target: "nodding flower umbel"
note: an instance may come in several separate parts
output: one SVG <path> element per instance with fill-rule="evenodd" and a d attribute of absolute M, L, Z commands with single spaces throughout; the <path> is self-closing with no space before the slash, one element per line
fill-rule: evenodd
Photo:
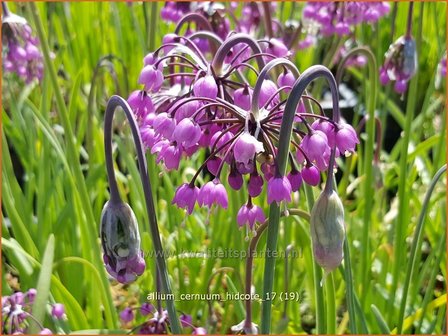
<path fill-rule="evenodd" d="M 170 320 L 166 310 L 161 309 L 163 308 L 156 309 L 152 304 L 145 302 L 139 307 L 127 307 L 120 312 L 119 317 L 123 324 L 129 325 L 136 320 L 139 320 L 137 312 L 146 319 L 144 322 L 132 327 L 132 330 L 137 334 L 165 334 L 170 333 Z M 205 335 L 206 331 L 205 328 L 193 326 L 193 317 L 188 314 L 181 314 L 179 319 L 183 330 L 182 334 L 188 334 L 187 330 L 194 335 Z"/>
<path fill-rule="evenodd" d="M 25 292 L 16 292 L 8 296 L 3 296 L 1 305 L 2 309 L 2 334 L 24 334 L 29 333 L 28 326 L 29 328 L 30 323 L 36 323 L 36 319 L 33 314 L 32 307 L 37 293 L 36 289 L 32 288 Z M 56 303 L 51 306 L 51 316 L 56 319 L 66 319 L 64 304 Z M 52 335 L 52 331 L 37 322 L 40 329 L 39 334 Z"/>
<path fill-rule="evenodd" d="M 6 3 L 2 2 L 3 9 L 2 24 L 2 35 L 3 51 L 5 51 L 3 62 L 3 68 L 6 73 L 15 73 L 28 84 L 35 79 L 42 80 L 43 74 L 43 57 L 39 47 L 39 41 L 37 37 L 33 36 L 31 28 L 24 18 L 9 12 Z"/>
<path fill-rule="evenodd" d="M 291 143 L 290 169 L 285 176 L 279 176 L 276 161 L 279 143 L 280 129 L 287 97 L 299 76 L 297 68 L 288 59 L 290 52 L 281 39 L 271 38 L 256 40 L 250 35 L 242 33 L 233 33 L 223 40 L 212 31 L 189 32 L 193 38 L 184 35 L 170 33 L 161 46 L 144 57 L 139 82 L 143 86 L 140 91 L 133 91 L 128 100 L 139 124 L 142 141 L 149 151 L 157 156 L 156 161 L 163 164 L 167 170 L 178 170 L 184 158 L 190 158 L 196 153 L 202 151 L 207 154 L 193 177 L 179 186 L 171 202 L 191 214 L 196 204 L 210 209 L 217 206 L 228 208 L 227 185 L 234 190 L 240 190 L 246 183 L 248 203 L 239 210 L 237 222 L 241 226 L 247 226 L 247 232 L 254 232 L 255 226 L 265 219 L 262 208 L 254 204 L 266 185 L 268 203 L 283 203 L 292 201 L 291 193 L 299 191 L 303 182 L 315 186 L 319 184 L 321 172 L 328 168 L 331 149 L 335 148 L 336 156 L 351 154 L 359 142 L 356 133 L 350 125 L 334 121 L 323 113 L 315 114 L 306 108 L 306 98 L 318 104 L 310 95 L 302 99 L 294 116 L 295 126 Z M 200 49 L 192 39 L 207 38 L 210 45 L 214 44 L 217 51 Z M 201 185 L 197 185 L 198 175 L 207 170 L 212 176 Z M 246 77 L 247 73 L 255 74 L 256 82 L 251 81 Z M 281 71 L 268 75 L 268 71 L 277 66 Z M 187 14 L 179 24 L 196 16 Z"/>
<path fill-rule="evenodd" d="M 109 201 L 105 205 L 102 212 L 100 234 L 103 251 L 103 260 L 109 274 L 121 283 L 128 283 L 135 280 L 137 276 L 141 275 L 145 269 L 145 264 L 140 247 L 140 238 L 137 221 L 133 212 L 129 205 L 123 202 L 113 203 Z"/>

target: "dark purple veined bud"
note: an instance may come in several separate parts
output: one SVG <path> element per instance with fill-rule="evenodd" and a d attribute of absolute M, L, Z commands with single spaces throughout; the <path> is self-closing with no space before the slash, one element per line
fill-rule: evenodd
<path fill-rule="evenodd" d="M 102 212 L 100 234 L 103 253 L 103 260 L 109 274 L 121 283 L 128 283 L 133 281 L 145 271 L 145 264 L 140 247 L 140 237 L 136 218 L 132 210 L 128 204 L 122 202 L 116 203 L 107 202 L 104 207 Z"/>
<path fill-rule="evenodd" d="M 337 193 L 333 190 L 329 192 L 324 190 L 319 197 L 314 206 L 311 213 L 311 219 L 310 224 L 314 258 L 319 265 L 324 268 L 326 273 L 331 272 L 341 264 L 343 257 L 343 245 L 345 237 L 344 210 L 342 203 Z"/>

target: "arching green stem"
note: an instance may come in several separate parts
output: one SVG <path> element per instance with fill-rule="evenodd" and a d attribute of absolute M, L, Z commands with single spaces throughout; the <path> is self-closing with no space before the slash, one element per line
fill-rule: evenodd
<path fill-rule="evenodd" d="M 276 161 L 277 165 L 277 172 L 280 176 L 284 176 L 286 172 L 286 166 L 287 164 L 295 113 L 298 104 L 307 86 L 316 78 L 323 77 L 327 80 L 332 94 L 333 110 L 333 120 L 338 123 L 340 117 L 339 106 L 339 97 L 335 80 L 331 72 L 326 67 L 319 65 L 315 65 L 304 71 L 294 85 L 287 101 L 280 130 L 279 149 Z M 278 204 L 273 202 L 270 207 L 266 249 L 265 267 L 264 271 L 263 296 L 261 326 L 261 334 L 269 334 L 271 325 L 271 298 L 270 293 L 272 292 L 275 273 L 275 258 L 272 253 L 277 247 L 279 226 L 280 210 Z M 331 149 L 333 160 L 335 149 Z"/>
<path fill-rule="evenodd" d="M 216 75 L 222 75 L 223 69 L 223 65 L 225 58 L 229 52 L 234 46 L 238 44 L 243 43 L 249 46 L 252 50 L 254 54 L 262 54 L 262 51 L 257 41 L 249 35 L 241 33 L 238 33 L 227 39 L 225 43 L 220 46 L 214 57 L 212 61 L 212 67 Z M 262 57 L 256 57 L 260 69 L 264 67 L 265 63 Z"/>
<path fill-rule="evenodd" d="M 179 22 L 178 22 L 174 31 L 174 34 L 178 35 L 182 27 L 187 23 L 194 22 L 200 29 L 205 30 L 212 32 L 213 30 L 208 20 L 202 15 L 201 14 L 192 12 L 187 14 L 181 18 Z"/>
<path fill-rule="evenodd" d="M 422 205 L 422 207 L 417 223 L 414 235 L 412 242 L 410 254 L 408 259 L 408 263 L 406 271 L 406 275 L 404 283 L 398 319 L 397 330 L 397 334 L 401 334 L 402 330 L 404 317 L 407 300 L 407 296 L 411 280 L 417 260 L 416 256 L 417 254 L 417 250 L 421 248 L 422 240 L 422 234 L 424 227 L 426 215 L 430 199 L 436 184 L 444 172 L 446 172 L 447 166 L 446 164 L 440 168 L 435 175 L 430 184 Z"/>
<path fill-rule="evenodd" d="M 374 182 L 372 165 L 374 152 L 375 136 L 375 110 L 377 97 L 378 77 L 378 70 L 375 57 L 370 49 L 366 47 L 359 47 L 351 50 L 346 54 L 339 64 L 336 77 L 337 83 L 340 83 L 343 71 L 348 60 L 355 55 L 360 54 L 365 56 L 368 60 L 370 89 L 370 97 L 367 108 L 367 113 L 368 117 L 366 123 L 367 138 L 364 153 L 364 165 L 363 169 L 365 177 L 365 182 L 363 190 L 364 198 L 363 226 L 361 244 L 361 266 L 360 270 L 361 280 L 360 282 L 363 287 L 363 291 L 367 291 L 369 285 L 368 276 L 370 271 L 369 248 L 369 234 L 372 214 L 373 202 L 373 182 Z M 362 306 L 364 306 L 366 296 L 362 296 L 361 301 Z"/>
<path fill-rule="evenodd" d="M 251 111 L 253 115 L 255 120 L 259 121 L 259 97 L 262 85 L 267 76 L 268 72 L 274 68 L 278 66 L 283 66 L 287 68 L 292 72 L 295 77 L 299 77 L 300 73 L 296 66 L 290 61 L 286 59 L 278 58 L 271 61 L 264 66 L 259 75 L 255 84 L 253 93 L 252 98 L 251 107 Z"/>
<path fill-rule="evenodd" d="M 114 95 L 109 100 L 105 111 L 104 132 L 104 136 L 106 159 L 106 166 L 110 191 L 110 202 L 115 202 L 120 200 L 120 196 L 118 192 L 113 165 L 112 144 L 112 124 L 115 111 L 117 107 L 121 107 L 125 114 L 130 126 L 136 150 L 141 181 L 145 197 L 146 209 L 150 224 L 150 230 L 152 239 L 153 247 L 155 251 L 157 268 L 159 272 L 162 289 L 167 296 L 166 303 L 172 331 L 175 334 L 181 334 L 181 328 L 174 305 L 174 301 L 171 297 L 171 289 L 165 260 L 158 227 L 157 223 L 156 212 L 152 195 L 150 181 L 147 168 L 147 164 L 137 123 L 131 109 L 126 101 L 121 97 Z"/>

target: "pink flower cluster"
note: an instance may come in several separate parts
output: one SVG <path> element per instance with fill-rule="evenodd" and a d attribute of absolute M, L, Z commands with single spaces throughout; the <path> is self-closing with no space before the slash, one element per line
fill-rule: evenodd
<path fill-rule="evenodd" d="M 149 317 L 149 319 L 139 325 L 132 328 L 137 334 L 167 334 L 170 328 L 169 317 L 166 310 L 157 311 L 153 305 L 145 301 L 140 307 L 131 308 L 133 307 L 128 307 L 121 311 L 119 315 L 123 324 L 128 324 L 134 321 L 136 317 L 135 311 L 139 311 L 140 315 L 146 318 Z M 202 327 L 197 327 L 193 325 L 193 319 L 191 315 L 183 314 L 180 317 L 181 327 L 192 330 L 192 335 L 203 335 L 207 334 L 206 329 Z"/>
<path fill-rule="evenodd" d="M 325 36 L 336 34 L 339 35 L 349 35 L 352 31 L 353 26 L 363 23 L 373 23 L 389 13 L 390 7 L 387 2 L 339 2 L 329 1 L 327 2 L 307 2 L 307 3 L 303 11 L 303 17 L 319 24 L 321 33 Z"/>
<path fill-rule="evenodd" d="M 385 61 L 380 70 L 380 81 L 382 85 L 386 85 L 391 81 L 395 81 L 394 89 L 397 93 L 402 94 L 406 92 L 408 81 L 412 78 L 416 71 L 417 67 L 417 56 L 415 40 L 410 36 L 403 36 L 391 45 L 385 55 Z"/>
<path fill-rule="evenodd" d="M 267 185 L 267 202 L 290 202 L 292 193 L 300 189 L 302 182 L 315 186 L 320 183 L 320 172 L 328 168 L 331 149 L 335 147 L 337 156 L 353 152 L 358 141 L 356 133 L 352 127 L 345 123 L 335 124 L 328 116 L 307 112 L 303 101 L 296 113 L 288 175 L 282 178 L 277 172 L 276 161 L 279 133 L 287 96 L 297 79 L 294 73 L 285 68 L 276 78 L 260 79 L 261 85 L 257 88 L 246 76 L 251 72 L 258 78 L 266 62 L 277 59 L 288 59 L 289 49 L 279 39 L 255 40 L 249 34 L 230 34 L 215 53 L 200 50 L 194 42 L 185 36 L 171 34 L 160 48 L 144 57 L 142 70 L 138 82 L 144 87 L 130 94 L 128 102 L 139 122 L 142 141 L 148 149 L 167 170 L 178 170 L 182 159 L 198 158 L 199 150 L 208 154 L 192 179 L 178 187 L 172 202 L 191 214 L 196 204 L 209 208 L 216 206 L 227 208 L 228 204 L 227 186 L 235 190 L 240 190 L 246 186 L 248 200 L 238 212 L 237 223 L 253 231 L 256 224 L 266 220 L 262 209 L 253 203 Z M 197 177 L 206 170 L 213 177 L 201 186 L 197 186 Z"/>
<path fill-rule="evenodd" d="M 37 37 L 33 36 L 31 27 L 27 24 L 25 19 L 14 14 L 8 13 L 2 17 L 3 29 L 2 27 L 3 50 L 5 53 L 3 64 L 4 71 L 8 73 L 15 73 L 27 83 L 29 83 L 36 79 L 40 81 L 43 76 L 43 57 L 39 47 L 39 41 Z"/>
<path fill-rule="evenodd" d="M 36 297 L 37 293 L 36 289 L 32 288 L 25 292 L 16 292 L 8 296 L 3 296 L 1 305 L 2 309 L 2 333 L 9 334 L 26 334 L 29 325 L 29 321 L 33 321 L 30 323 L 35 323 L 35 318 L 32 310 L 34 301 Z M 56 319 L 62 319 L 66 318 L 64 304 L 56 303 L 51 306 L 51 316 Z M 42 326 L 39 334 L 45 335 L 49 335 L 53 334 L 51 330 Z"/>

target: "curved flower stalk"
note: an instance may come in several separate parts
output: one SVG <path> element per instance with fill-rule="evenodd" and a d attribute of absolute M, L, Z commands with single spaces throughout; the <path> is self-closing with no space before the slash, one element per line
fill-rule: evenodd
<path fill-rule="evenodd" d="M 114 114 L 117 107 L 121 107 L 125 113 L 131 129 L 138 158 L 140 175 L 144 193 L 147 213 L 150 221 L 150 228 L 153 245 L 156 252 L 156 263 L 159 273 L 164 294 L 172 294 L 158 228 L 155 209 L 151 191 L 150 182 L 147 169 L 147 164 L 143 149 L 142 141 L 139 133 L 137 123 L 129 105 L 124 99 L 118 96 L 112 96 L 109 100 L 106 108 L 104 126 L 104 136 L 106 159 L 106 165 L 110 190 L 110 200 L 105 206 L 103 212 L 101 236 L 104 254 L 104 261 L 109 272 L 112 276 L 116 276 L 118 281 L 125 282 L 132 281 L 136 275 L 142 274 L 145 266 L 143 258 L 139 253 L 140 241 L 134 215 L 129 207 L 122 202 L 118 191 L 113 165 L 112 146 L 112 123 Z M 173 300 L 168 296 L 166 303 L 172 332 L 178 335 L 181 331 Z"/>
<path fill-rule="evenodd" d="M 3 50 L 6 51 L 3 61 L 3 68 L 6 73 L 15 73 L 27 83 L 31 83 L 35 79 L 41 81 L 43 77 L 43 56 L 39 48 L 39 39 L 33 35 L 32 29 L 24 18 L 10 12 L 7 6 L 6 2 L 2 2 L 3 15 L 2 18 L 2 34 Z"/>
<path fill-rule="evenodd" d="M 414 235 L 412 242 L 410 254 L 407 265 L 405 281 L 403 287 L 403 292 L 400 305 L 400 309 L 398 319 L 397 334 L 401 334 L 404 330 L 403 329 L 403 324 L 409 287 L 412 276 L 416 265 L 417 259 L 416 257 L 418 248 L 421 248 L 422 240 L 422 233 L 424 228 L 425 220 L 426 215 L 431 196 L 437 183 L 441 176 L 445 173 L 447 169 L 447 165 L 445 164 L 437 171 L 432 180 L 427 191 L 422 205 L 422 209 L 419 215 Z"/>
<path fill-rule="evenodd" d="M 375 143 L 375 113 L 378 85 L 378 72 L 376 60 L 371 50 L 367 47 L 358 47 L 349 51 L 339 64 L 336 76 L 337 83 L 340 83 L 344 67 L 352 56 L 357 55 L 363 55 L 367 60 L 367 64 L 369 68 L 370 93 L 367 108 L 366 130 L 367 136 L 364 153 L 364 163 L 365 181 L 363 190 L 365 202 L 363 213 L 363 226 L 361 246 L 362 246 L 362 260 L 360 272 L 363 286 L 367 285 L 367 278 L 370 269 L 369 256 L 369 238 L 373 204 L 373 198 L 369 196 L 374 192 L 373 186 L 375 179 L 375 173 L 374 169 L 378 154 L 374 159 Z M 378 142 L 381 143 L 381 135 L 377 137 Z M 381 132 L 381 128 L 377 127 L 377 131 Z M 382 149 L 379 145 L 377 151 Z M 351 270 L 346 270 L 350 272 Z M 377 132 L 380 135 L 382 134 Z"/>
<path fill-rule="evenodd" d="M 11 295 L 2 297 L 2 334 L 24 334 L 29 332 L 28 327 L 30 323 L 35 323 L 39 326 L 40 330 L 39 334 L 44 335 L 50 335 L 54 333 L 51 330 L 45 327 L 34 317 L 32 309 L 35 298 L 37 294 L 36 289 L 32 288 L 25 292 L 16 292 Z M 55 303 L 51 305 L 51 317 L 58 320 L 66 319 L 64 304 Z"/>
<path fill-rule="evenodd" d="M 281 123 L 278 154 L 276 161 L 276 176 L 280 179 L 284 178 L 286 171 L 287 162 L 289 155 L 289 148 L 291 140 L 296 111 L 300 100 L 307 86 L 316 78 L 323 77 L 327 80 L 332 94 L 333 108 L 333 115 L 332 120 L 334 125 L 338 125 L 340 117 L 338 92 L 335 79 L 329 70 L 323 66 L 315 65 L 304 71 L 294 85 L 287 101 Z M 267 256 L 265 260 L 264 281 L 263 291 L 264 295 L 264 299 L 262 307 L 262 316 L 261 333 L 266 334 L 270 332 L 271 316 L 271 301 L 266 294 L 272 292 L 275 269 L 275 259 L 271 256 Z M 278 204 L 272 203 L 270 207 L 269 216 L 268 232 L 266 249 L 270 251 L 275 251 L 277 247 L 280 211 Z M 330 157 L 328 165 L 329 174 L 326 186 L 327 191 L 333 189 L 332 173 L 338 148 L 334 143 L 330 150 Z M 353 140 L 351 136 L 347 139 Z M 339 129 L 336 134 L 341 130 Z"/>

